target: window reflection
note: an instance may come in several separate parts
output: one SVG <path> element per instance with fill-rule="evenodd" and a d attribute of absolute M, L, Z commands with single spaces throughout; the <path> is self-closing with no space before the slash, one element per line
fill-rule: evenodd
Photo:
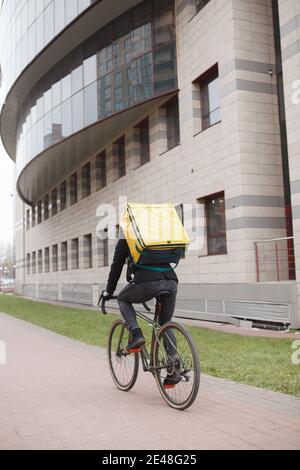
<path fill-rule="evenodd" d="M 84 90 L 84 122 L 85 126 L 87 126 L 97 121 L 98 119 L 97 93 L 97 84 L 98 83 L 94 82 Z"/>
<path fill-rule="evenodd" d="M 72 132 L 72 112 L 71 99 L 69 99 L 62 103 L 62 137 L 64 138 L 69 136 Z"/>
<path fill-rule="evenodd" d="M 34 87 L 21 112 L 18 130 L 18 160 L 22 159 L 22 167 L 33 157 L 47 148 L 78 131 L 106 117 L 165 92 L 177 88 L 175 31 L 174 24 L 174 1 L 166 0 L 159 3 L 154 0 L 146 0 L 131 11 L 113 22 L 90 38 L 59 63 Z M 42 18 L 49 14 L 49 22 L 53 24 L 58 12 L 68 21 L 80 8 L 84 8 L 87 2 L 56 1 L 52 0 L 45 5 Z M 36 24 L 41 29 L 35 31 L 39 40 L 46 35 L 56 34 L 50 28 L 47 33 L 42 28 L 43 22 L 39 23 L 39 18 Z"/>
<path fill-rule="evenodd" d="M 74 133 L 78 131 L 84 127 L 83 112 L 83 91 L 81 91 L 72 96 L 72 113 L 73 133 Z"/>

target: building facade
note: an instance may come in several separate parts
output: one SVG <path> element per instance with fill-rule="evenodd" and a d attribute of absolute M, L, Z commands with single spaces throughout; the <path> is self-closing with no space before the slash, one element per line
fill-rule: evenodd
<path fill-rule="evenodd" d="M 6 150 L 16 162 L 16 291 L 30 297 L 94 304 L 100 289 L 105 285 L 119 227 L 118 212 L 125 199 L 137 202 L 174 202 L 194 242 L 178 268 L 179 279 L 178 315 L 236 323 L 243 318 L 259 323 L 300 325 L 300 139 L 299 135 L 300 5 L 297 0 L 105 0 L 3 0 L 0 18 L 1 136 Z"/>

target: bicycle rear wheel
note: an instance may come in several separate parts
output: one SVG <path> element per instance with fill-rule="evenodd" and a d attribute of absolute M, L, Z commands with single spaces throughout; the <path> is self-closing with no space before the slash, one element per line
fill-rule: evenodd
<path fill-rule="evenodd" d="M 134 385 L 138 376 L 139 362 L 139 353 L 133 353 L 129 354 L 124 351 L 128 342 L 129 335 L 129 331 L 125 323 L 119 319 L 112 325 L 109 336 L 108 343 L 108 359 L 110 372 L 113 380 L 118 389 L 125 391 L 129 391 Z"/>
<path fill-rule="evenodd" d="M 200 383 L 200 360 L 192 338 L 188 331 L 182 326 L 174 322 L 169 322 L 162 326 L 154 343 L 153 354 L 154 366 L 160 368 L 154 372 L 160 393 L 169 406 L 176 409 L 183 410 L 191 406 L 198 394 Z"/>

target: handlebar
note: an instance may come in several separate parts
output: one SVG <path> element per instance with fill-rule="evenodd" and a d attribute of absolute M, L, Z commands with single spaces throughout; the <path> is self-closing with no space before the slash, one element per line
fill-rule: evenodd
<path fill-rule="evenodd" d="M 103 296 L 103 292 L 104 292 L 103 290 L 99 298 L 98 303 L 97 305 L 100 306 L 100 307 L 103 314 L 104 315 L 108 314 L 105 306 L 105 303 L 109 300 L 117 300 L 118 298 L 118 296 L 112 295 L 114 296 L 110 296 L 108 300 Z M 151 310 L 151 308 L 146 304 L 148 303 L 144 302 L 142 303 L 146 311 L 147 310 L 149 313 Z"/>

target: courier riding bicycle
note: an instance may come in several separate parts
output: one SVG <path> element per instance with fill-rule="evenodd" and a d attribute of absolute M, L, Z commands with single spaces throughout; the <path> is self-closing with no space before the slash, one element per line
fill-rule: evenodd
<path fill-rule="evenodd" d="M 106 289 L 100 297 L 98 302 L 103 314 L 107 313 L 105 303 L 111 299 L 117 299 L 124 319 L 116 319 L 110 329 L 107 348 L 109 369 L 113 380 L 118 389 L 127 392 L 132 389 L 137 379 L 140 361 L 144 371 L 152 373 L 163 399 L 173 408 L 183 410 L 191 406 L 197 396 L 200 382 L 200 361 L 193 339 L 185 327 L 171 320 L 175 306 L 178 281 L 174 269 L 184 254 L 189 239 L 173 205 L 168 204 L 156 205 L 128 204 L 122 219 L 122 229 L 124 237 L 118 241 Z M 127 278 L 128 284 L 118 296 L 113 295 L 126 260 L 128 264 Z M 133 309 L 133 303 L 142 303 L 147 311 L 151 311 L 146 302 L 152 298 L 156 299 L 153 318 Z M 136 319 L 137 316 L 148 323 L 152 330 L 150 345 L 146 345 L 145 339 Z"/>
<path fill-rule="evenodd" d="M 124 264 L 128 261 L 127 276 L 128 285 L 118 294 L 118 301 L 121 313 L 130 331 L 129 341 L 127 347 L 127 352 L 137 352 L 141 346 L 145 343 L 145 339 L 136 319 L 136 313 L 132 305 L 134 303 L 143 303 L 155 298 L 164 292 L 161 302 L 161 310 L 159 316 L 159 322 L 161 326 L 172 319 L 175 307 L 178 282 L 178 278 L 172 266 L 176 265 L 184 254 L 189 240 L 173 205 L 169 204 L 155 205 L 129 204 L 123 216 L 121 236 L 117 243 L 106 289 L 103 293 L 104 300 L 109 300 L 114 293 L 122 272 Z M 177 385 L 178 379 L 175 373 L 166 377 L 164 381 L 164 387 Z"/>

